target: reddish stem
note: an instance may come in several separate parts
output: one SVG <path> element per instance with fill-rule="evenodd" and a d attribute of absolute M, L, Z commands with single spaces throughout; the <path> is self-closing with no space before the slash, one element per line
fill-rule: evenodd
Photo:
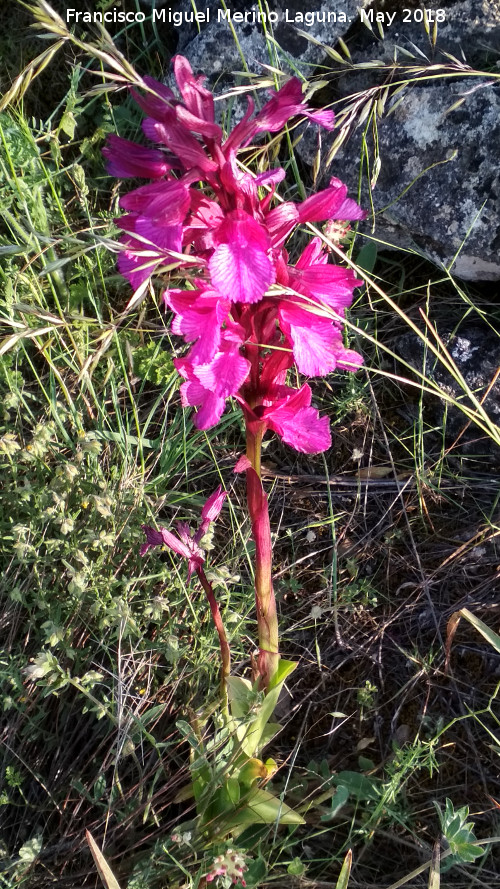
<path fill-rule="evenodd" d="M 269 683 L 277 669 L 279 658 L 278 620 L 272 581 L 272 547 L 267 495 L 264 493 L 260 477 L 262 430 L 255 434 L 251 432 L 247 425 L 247 456 L 252 466 L 247 471 L 247 499 L 256 551 L 255 576 L 255 589 L 259 644 L 259 653 L 257 667 L 261 688 L 268 690 Z"/>
<path fill-rule="evenodd" d="M 196 571 L 207 597 L 213 621 L 219 637 L 222 664 L 221 673 L 221 683 L 223 694 L 225 694 L 225 680 L 230 674 L 231 659 L 229 647 L 219 607 L 214 594 L 213 589 L 204 572 L 202 567 L 198 566 Z"/>

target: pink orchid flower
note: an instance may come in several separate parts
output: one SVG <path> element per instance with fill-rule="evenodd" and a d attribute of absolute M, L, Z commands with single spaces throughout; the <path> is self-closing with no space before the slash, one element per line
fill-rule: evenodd
<path fill-rule="evenodd" d="M 146 535 L 146 542 L 140 547 L 140 555 L 143 556 L 152 547 L 165 545 L 188 561 L 188 581 L 194 572 L 199 570 L 205 561 L 205 555 L 200 543 L 209 530 L 210 526 L 218 517 L 227 494 L 220 485 L 215 492 L 208 498 L 202 510 L 200 527 L 192 535 L 186 522 L 177 522 L 177 536 L 163 527 L 158 530 L 143 524 L 142 529 Z"/>
<path fill-rule="evenodd" d="M 122 175 L 138 175 L 155 180 L 121 197 L 120 205 L 128 213 L 117 222 L 125 231 L 119 268 L 135 288 L 145 287 L 152 275 L 165 266 L 182 268 L 187 279 L 195 273 L 193 290 L 166 289 L 162 298 L 174 315 L 172 330 L 192 345 L 188 354 L 174 363 L 185 382 L 181 386 L 182 404 L 198 408 L 194 421 L 198 428 L 207 429 L 219 422 L 228 398 L 236 397 L 249 418 L 260 419 L 262 430 L 271 429 L 297 450 L 313 453 L 330 445 L 327 423 L 310 404 L 310 388 L 284 389 L 286 372 L 294 363 L 304 376 L 322 376 L 336 369 L 356 370 L 362 362 L 361 356 L 344 346 L 340 327 L 343 314 L 352 301 L 354 289 L 361 284 L 351 271 L 333 263 L 320 238 L 313 238 L 293 266 L 283 245 L 298 224 L 364 219 L 365 213 L 347 194 L 346 185 L 332 177 L 328 187 L 300 203 L 275 201 L 275 189 L 286 173 L 280 168 L 252 176 L 239 167 L 236 154 L 264 132 L 276 132 L 291 120 L 304 117 L 329 129 L 333 127 L 332 111 L 311 111 L 304 100 L 300 80 L 292 78 L 276 92 L 256 115 L 250 98 L 245 116 L 224 141 L 222 130 L 215 122 L 213 97 L 201 77 L 195 77 L 187 60 L 179 55 L 172 61 L 181 99 L 166 86 L 144 77 L 145 95 L 133 95 L 147 116 L 142 129 L 157 148 L 151 150 L 111 136 L 105 151 L 111 173 Z M 263 373 L 271 349 L 288 353 L 285 372 L 271 399 Z M 264 197 L 258 189 L 267 188 Z"/>
<path fill-rule="evenodd" d="M 195 571 L 205 592 L 215 627 L 218 635 L 221 654 L 221 689 L 225 695 L 225 680 L 230 675 L 231 660 L 230 651 L 221 614 L 212 586 L 205 574 L 203 567 L 205 559 L 205 554 L 201 544 L 211 525 L 218 518 L 227 493 L 219 486 L 204 504 L 201 515 L 201 523 L 195 533 L 191 534 L 189 527 L 186 522 L 177 522 L 177 536 L 163 527 L 158 530 L 143 524 L 142 529 L 146 536 L 146 541 L 139 550 L 142 557 L 152 547 L 165 545 L 188 561 L 188 582 Z"/>

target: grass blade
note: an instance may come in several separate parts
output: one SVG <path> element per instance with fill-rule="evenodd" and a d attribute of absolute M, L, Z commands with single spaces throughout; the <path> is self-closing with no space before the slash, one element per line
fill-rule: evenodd
<path fill-rule="evenodd" d="M 106 889 L 120 889 L 119 884 L 105 858 L 94 839 L 90 831 L 86 830 L 86 838 L 99 874 Z"/>
<path fill-rule="evenodd" d="M 352 850 L 348 850 L 343 863 L 336 886 L 336 889 L 347 889 L 348 884 L 350 876 L 352 865 Z"/>
<path fill-rule="evenodd" d="M 467 619 L 472 626 L 485 638 L 496 651 L 500 654 L 500 636 L 494 631 L 488 627 L 485 623 L 466 608 L 464 608 L 459 611 L 459 615 L 460 615 Z"/>

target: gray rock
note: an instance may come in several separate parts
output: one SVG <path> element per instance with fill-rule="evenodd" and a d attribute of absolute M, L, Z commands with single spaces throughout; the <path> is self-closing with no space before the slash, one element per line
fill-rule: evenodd
<path fill-rule="evenodd" d="M 197 26 L 184 21 L 177 28 L 179 37 L 178 50 L 188 57 L 193 67 L 207 74 L 211 86 L 217 86 L 229 80 L 234 82 L 232 72 L 244 70 L 242 54 L 251 73 L 265 73 L 264 65 L 278 65 L 280 69 L 292 74 L 298 66 L 315 66 L 324 60 L 325 53 L 320 43 L 334 45 L 358 19 L 358 7 L 364 8 L 371 0 L 294 0 L 268 5 L 273 18 L 267 34 L 273 34 L 281 49 L 274 57 L 273 43 L 266 41 L 266 31 L 259 19 L 258 3 L 251 4 L 246 0 L 234 0 L 225 4 L 232 14 L 231 23 L 227 20 L 220 0 L 205 0 L 196 7 L 201 11 L 210 10 L 210 21 L 201 23 L 199 33 Z M 182 0 L 178 9 L 186 13 L 193 9 L 189 0 Z M 299 28 L 311 36 L 311 42 L 297 33 Z M 231 24 L 237 37 L 239 48 L 235 41 Z M 243 21 L 238 20 L 238 15 L 244 17 Z"/>
<path fill-rule="evenodd" d="M 375 158 L 372 127 L 367 128 L 368 155 L 372 169 L 360 177 L 364 125 L 352 129 L 348 140 L 319 184 L 334 174 L 345 180 L 355 194 L 361 177 L 360 203 L 375 210 L 375 236 L 390 246 L 412 249 L 463 278 L 471 280 L 500 280 L 500 94 L 494 82 L 467 75 L 465 60 L 477 65 L 494 64 L 493 50 L 500 48 L 500 3 L 496 0 L 428 0 L 424 6 L 438 19 L 437 38 L 418 21 L 422 11 L 411 3 L 406 13 L 401 2 L 380 0 L 376 9 L 384 15 L 383 37 L 379 35 L 375 11 L 368 0 L 287 0 L 269 7 L 278 17 L 271 30 L 283 50 L 276 58 L 257 15 L 258 7 L 245 0 L 227 1 L 239 47 L 229 23 L 222 15 L 221 0 L 205 0 L 196 7 L 210 19 L 195 26 L 187 20 L 192 10 L 191 0 L 182 0 L 177 9 L 187 17 L 178 27 L 179 51 L 186 55 L 196 72 L 204 72 L 217 96 L 235 84 L 235 73 L 245 71 L 242 55 L 251 74 L 266 74 L 266 65 L 278 65 L 283 71 L 330 76 L 332 85 L 324 94 L 325 102 L 336 100 L 336 110 L 341 110 L 350 95 L 390 82 L 387 69 L 341 67 L 326 56 L 323 46 L 335 47 L 341 37 L 348 40 L 354 65 L 376 59 L 387 66 L 397 58 L 400 64 L 444 64 L 454 67 L 460 77 L 422 81 L 409 85 L 402 99 L 400 94 L 385 104 L 385 117 L 378 121 L 380 168 L 374 189 L 369 184 Z M 309 127 L 296 148 L 306 168 L 313 165 L 319 144 L 317 128 Z M 322 158 L 326 157 L 335 137 L 321 132 Z M 296 24 L 313 39 L 309 42 L 299 35 L 293 20 L 301 13 L 305 21 Z M 239 118 L 247 102 L 235 102 L 234 122 Z M 367 221 L 364 229 L 372 234 L 372 220 Z M 236 21 L 234 14 L 239 13 L 246 21 Z M 313 184 L 305 173 L 305 186 Z M 361 23 L 371 21 L 371 30 Z M 444 55 L 451 52 L 455 61 Z M 244 73 L 239 79 L 246 84 Z"/>
<path fill-rule="evenodd" d="M 382 119 L 377 120 L 378 151 L 374 149 L 373 127 L 367 127 L 369 173 L 364 156 L 361 178 L 360 173 L 365 125 L 352 126 L 349 138 L 320 180 L 320 185 L 334 173 L 358 193 L 360 204 L 375 211 L 375 230 L 372 219 L 360 227 L 387 245 L 413 250 L 465 280 L 500 280 L 500 96 L 498 80 L 468 75 L 466 61 L 486 67 L 500 52 L 500 4 L 495 0 L 454 0 L 445 6 L 446 21 L 438 25 L 436 45 L 423 26 L 412 18 L 406 23 L 399 12 L 391 28 L 385 27 L 383 40 L 374 35 L 359 35 L 350 48 L 354 65 L 376 59 L 387 66 L 397 60 L 400 65 L 421 65 L 423 77 L 427 65 L 446 65 L 448 71 L 433 69 L 436 79 L 411 83 L 402 93 L 387 101 Z M 361 69 L 339 70 L 335 85 L 338 108 L 355 93 L 362 94 L 389 81 L 387 68 Z M 306 165 L 313 165 L 318 149 L 317 137 L 309 129 L 296 149 Z M 335 135 L 322 135 L 322 157 L 327 157 Z M 373 176 L 377 151 L 380 159 L 380 173 Z M 431 0 L 425 4 L 428 9 L 444 6 Z M 401 81 L 404 75 L 392 78 Z"/>
<path fill-rule="evenodd" d="M 403 9 L 410 4 L 381 1 L 377 8 L 387 10 L 381 34 L 376 23 L 372 22 L 372 40 L 367 35 L 362 50 L 363 58 L 378 58 L 391 63 L 394 59 L 395 49 L 402 49 L 413 54 L 416 61 L 449 62 L 449 58 L 444 54 L 452 54 L 457 60 L 482 67 L 489 57 L 493 62 L 497 59 L 500 45 L 500 6 L 497 0 L 449 0 L 445 3 L 438 0 L 427 0 L 423 5 L 429 13 L 429 28 L 428 33 L 422 21 L 422 9 L 411 4 L 415 8 Z M 362 60 L 355 41 L 351 51 L 354 62 Z M 395 11 L 394 21 L 388 26 L 389 10 Z M 433 33 L 436 26 L 436 41 Z M 410 57 L 406 56 L 406 61 L 411 62 Z"/>
<path fill-rule="evenodd" d="M 378 148 L 380 159 L 380 171 L 375 187 L 371 191 L 367 176 L 363 177 L 359 201 L 363 207 L 373 206 L 375 213 L 375 235 L 383 242 L 414 250 L 438 264 L 450 268 L 453 274 L 468 280 L 500 280 L 500 92 L 484 81 L 468 78 L 459 82 L 411 86 L 392 114 L 378 122 Z M 345 180 L 353 189 L 357 189 L 362 147 L 362 127 L 352 135 L 347 146 L 338 153 L 329 172 Z M 307 131 L 297 150 L 304 161 L 312 163 L 316 150 L 315 136 Z M 373 163 L 374 149 L 372 133 L 367 133 L 369 157 Z M 465 102 L 450 112 L 451 105 L 465 96 Z M 323 136 L 325 155 L 332 138 Z M 371 231 L 369 224 L 365 223 L 364 229 Z"/>
<path fill-rule="evenodd" d="M 440 336 L 467 385 L 483 406 L 490 419 L 500 427 L 500 381 L 498 380 L 491 386 L 500 365 L 500 338 L 497 332 L 478 322 L 464 322 L 455 330 L 439 330 Z M 438 399 L 426 398 L 425 403 L 428 421 L 438 428 L 444 423 L 445 441 L 448 448 L 456 444 L 456 452 L 472 457 L 486 457 L 489 463 L 499 464 L 500 460 L 500 448 L 487 434 L 473 423 L 468 424 L 468 419 L 458 407 L 446 405 Z M 455 378 L 412 331 L 399 337 L 396 348 L 398 354 L 409 364 L 435 382 L 443 392 L 472 409 L 473 405 Z M 442 447 L 441 434 L 437 433 L 437 448 Z M 490 385 L 488 395 L 484 397 Z"/>

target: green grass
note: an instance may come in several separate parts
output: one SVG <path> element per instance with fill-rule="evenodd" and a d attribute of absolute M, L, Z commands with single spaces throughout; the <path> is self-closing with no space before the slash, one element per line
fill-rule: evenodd
<path fill-rule="evenodd" d="M 205 498 L 222 480 L 230 495 L 214 537 L 211 561 L 237 673 L 247 672 L 255 629 L 252 599 L 252 546 L 241 481 L 232 468 L 243 447 L 242 423 L 235 408 L 208 434 L 198 432 L 181 406 L 172 358 L 182 347 L 165 333 L 165 318 L 153 300 L 131 307 L 129 286 L 115 271 L 116 183 L 105 175 L 100 150 L 107 132 L 133 137 L 139 122 L 125 96 L 89 95 L 88 57 L 79 48 L 79 68 L 68 68 L 66 92 L 40 114 L 28 107 L 30 92 L 0 114 L 1 285 L 0 404 L 1 657 L 0 887 L 97 886 L 96 870 L 83 834 L 88 828 L 104 851 L 122 889 L 195 888 L 223 847 L 209 848 L 193 827 L 194 810 L 186 796 L 193 716 L 215 711 L 219 664 L 217 641 L 202 594 L 171 555 L 139 557 L 143 522 L 167 525 L 180 518 L 194 521 Z M 452 639 L 449 620 L 464 605 L 495 628 L 498 551 L 498 487 L 494 467 L 449 439 L 432 409 L 441 393 L 426 362 L 419 370 L 396 358 L 400 336 L 416 328 L 429 358 L 448 369 L 461 395 L 443 398 L 443 424 L 458 400 L 464 423 L 494 451 L 500 440 L 498 429 L 458 371 L 439 332 L 475 316 L 498 332 L 498 313 L 481 287 L 457 282 L 412 254 L 384 254 L 356 237 L 349 254 L 370 279 L 352 311 L 350 334 L 366 357 L 366 371 L 315 383 L 315 400 L 334 422 L 334 445 L 325 458 L 304 458 L 272 439 L 265 451 L 284 655 L 300 662 L 278 711 L 283 730 L 268 751 L 280 765 L 272 787 L 305 815 L 304 827 L 248 829 L 237 842 L 248 855 L 247 885 L 335 887 L 349 848 L 353 850 L 352 886 L 424 885 L 435 842 L 443 835 L 442 885 L 500 885 L 494 852 L 475 858 L 474 840 L 498 839 L 498 650 L 462 620 Z M 313 184 L 285 138 L 278 149 L 290 174 L 280 193 Z M 124 36 L 131 63 L 158 73 L 157 45 L 147 54 L 133 29 Z M 430 871 L 436 888 L 440 870 L 434 861 Z"/>

